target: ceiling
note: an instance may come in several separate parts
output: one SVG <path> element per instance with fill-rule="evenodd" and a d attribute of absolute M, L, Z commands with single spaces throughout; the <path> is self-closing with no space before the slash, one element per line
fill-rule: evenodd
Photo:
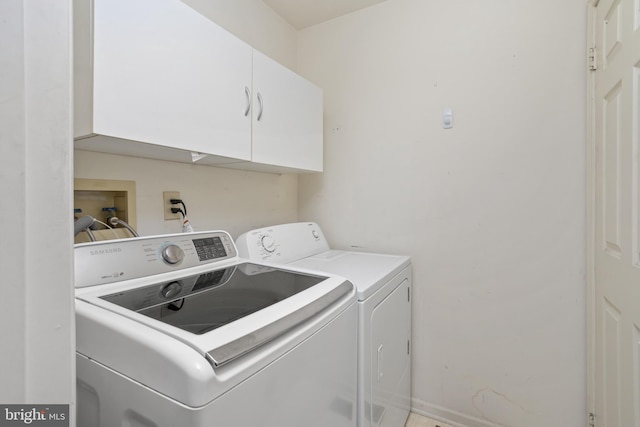
<path fill-rule="evenodd" d="M 321 23 L 346 14 L 380 3 L 385 0 L 262 0 L 291 25 L 298 30 Z"/>

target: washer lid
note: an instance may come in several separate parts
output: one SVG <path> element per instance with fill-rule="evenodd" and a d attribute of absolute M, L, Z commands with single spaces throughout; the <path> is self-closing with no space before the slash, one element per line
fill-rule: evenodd
<path fill-rule="evenodd" d="M 215 366 L 219 366 L 247 353 L 280 336 L 342 300 L 349 297 L 353 298 L 353 285 L 342 278 L 322 276 L 247 263 L 229 267 L 206 271 L 193 275 L 165 280 L 148 285 L 132 287 L 126 283 L 105 286 L 79 293 L 76 298 L 120 314 L 176 338 L 199 351 Z"/>
<path fill-rule="evenodd" d="M 345 277 L 356 286 L 358 300 L 363 301 L 379 289 L 404 268 L 410 264 L 410 257 L 406 256 L 335 250 L 330 250 L 291 263 L 287 265 L 334 274 Z"/>

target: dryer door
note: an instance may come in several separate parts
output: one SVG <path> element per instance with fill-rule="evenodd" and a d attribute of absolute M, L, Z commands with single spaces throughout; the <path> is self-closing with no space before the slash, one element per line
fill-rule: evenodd
<path fill-rule="evenodd" d="M 405 269 L 400 275 L 393 279 L 396 285 L 395 289 L 380 302 L 375 307 L 371 313 L 371 331 L 371 385 L 370 408 L 371 425 L 380 426 L 393 426 L 404 425 L 410 410 L 410 343 L 411 321 L 410 283 L 411 279 L 409 269 Z M 388 290 L 393 287 L 391 283 L 380 290 Z"/>

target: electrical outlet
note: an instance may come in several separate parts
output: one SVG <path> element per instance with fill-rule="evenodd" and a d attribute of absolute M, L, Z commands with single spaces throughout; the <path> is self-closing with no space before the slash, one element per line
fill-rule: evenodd
<path fill-rule="evenodd" d="M 163 191 L 164 209 L 164 220 L 181 220 L 182 218 L 181 213 L 172 213 L 171 210 L 172 207 L 177 208 L 182 208 L 182 206 L 178 204 L 179 205 L 172 205 L 170 201 L 172 199 L 180 199 L 180 192 L 172 191 Z"/>

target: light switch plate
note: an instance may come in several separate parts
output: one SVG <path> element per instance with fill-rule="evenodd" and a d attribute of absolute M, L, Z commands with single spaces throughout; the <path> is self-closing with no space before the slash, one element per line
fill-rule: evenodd
<path fill-rule="evenodd" d="M 453 126 L 453 109 L 451 108 L 446 108 L 443 110 L 442 119 L 442 125 L 444 129 L 451 129 Z"/>

